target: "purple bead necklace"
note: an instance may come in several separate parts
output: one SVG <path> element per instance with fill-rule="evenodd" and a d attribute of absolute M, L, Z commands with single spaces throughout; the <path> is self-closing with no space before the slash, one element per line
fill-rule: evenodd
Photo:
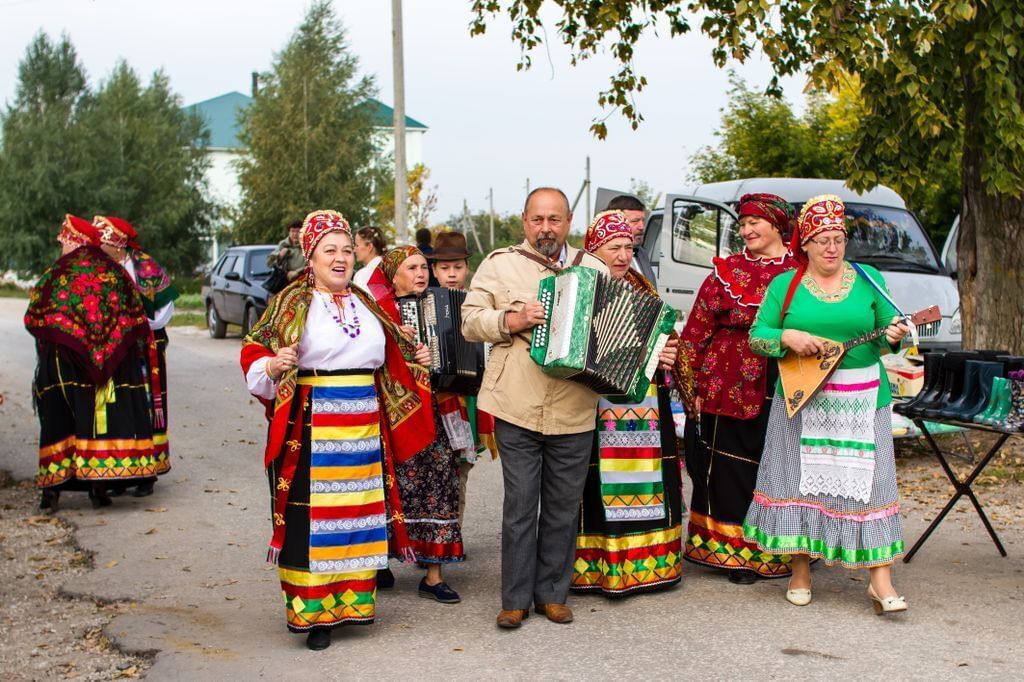
<path fill-rule="evenodd" d="M 320 291 L 322 293 L 330 295 L 337 311 L 331 309 L 323 297 L 320 297 L 325 309 L 332 317 L 343 333 L 353 339 L 357 338 L 361 334 L 360 322 L 357 311 L 351 291 L 344 293 L 337 293 L 326 291 Z M 351 312 L 352 322 L 346 321 L 344 306 L 347 297 Z"/>

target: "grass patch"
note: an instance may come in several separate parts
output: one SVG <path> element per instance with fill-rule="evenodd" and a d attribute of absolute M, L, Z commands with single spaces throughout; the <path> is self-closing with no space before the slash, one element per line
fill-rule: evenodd
<path fill-rule="evenodd" d="M 200 293 L 181 294 L 175 302 L 175 307 L 176 311 L 204 311 L 204 305 Z"/>
<path fill-rule="evenodd" d="M 176 310 L 168 325 L 173 327 L 192 326 L 202 328 L 206 328 L 206 321 L 205 312 L 182 311 Z"/>
<path fill-rule="evenodd" d="M 3 284 L 0 284 L 0 297 L 27 299 L 29 298 L 29 290 L 20 288 L 12 284 L 7 283 Z"/>

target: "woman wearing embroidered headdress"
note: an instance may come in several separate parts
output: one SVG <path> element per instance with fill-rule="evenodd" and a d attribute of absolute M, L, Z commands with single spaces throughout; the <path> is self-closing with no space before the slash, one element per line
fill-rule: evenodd
<path fill-rule="evenodd" d="M 822 351 L 814 336 L 845 342 L 884 326 L 885 337 L 849 349 L 823 388 L 793 418 L 788 417 L 780 387 L 776 389 L 754 495 L 743 526 L 746 539 L 762 551 L 792 555 L 792 574 L 786 599 L 799 607 L 811 602 L 810 558 L 820 558 L 830 565 L 870 569 L 869 596 L 878 614 L 903 611 L 908 607 L 891 583 L 891 565 L 903 552 L 890 411 L 891 395 L 879 355 L 891 352 L 909 330 L 898 321 L 878 270 L 844 260 L 846 239 L 845 207 L 837 196 L 824 195 L 810 199 L 803 208 L 790 246 L 800 263 L 798 270 L 778 276 L 769 286 L 750 334 L 750 346 L 763 356 L 779 358 L 790 350 L 803 357 Z"/>
<path fill-rule="evenodd" d="M 685 429 L 685 461 L 693 486 L 684 557 L 691 562 L 727 570 L 730 581 L 746 585 L 760 578 L 789 575 L 788 556 L 762 551 L 744 540 L 742 523 L 751 500 L 765 436 L 777 370 L 776 363 L 754 353 L 748 345 L 748 334 L 770 280 L 797 265 L 783 240 L 789 231 L 791 209 L 785 200 L 773 194 L 747 194 L 738 202 L 739 232 L 745 243 L 742 253 L 713 259 L 712 272 L 704 281 L 681 335 L 681 349 L 696 375 L 698 400 L 690 407 Z"/>
<path fill-rule="evenodd" d="M 273 529 L 269 558 L 278 564 L 289 631 L 308 632 L 307 647 L 317 650 L 329 647 L 332 628 L 347 623 L 369 623 L 374 621 L 377 571 L 387 566 L 390 539 L 395 553 L 412 553 L 397 492 L 393 483 L 395 466 L 422 450 L 435 436 L 430 404 L 429 377 L 421 364 L 429 359 L 424 348 L 415 349 L 367 293 L 350 285 L 355 256 L 349 225 L 338 212 L 323 210 L 307 215 L 299 238 L 309 268 L 282 291 L 244 340 L 240 360 L 249 390 L 266 405 L 270 426 L 264 460 L 271 492 Z"/>
<path fill-rule="evenodd" d="M 112 216 L 95 216 L 92 223 L 100 232 L 101 248 L 111 258 L 121 264 L 138 289 L 148 318 L 152 335 L 150 352 L 145 355 L 150 362 L 146 374 L 150 384 L 152 412 L 155 468 L 157 476 L 169 471 L 171 467 L 168 437 L 168 379 L 166 357 L 168 338 L 166 327 L 174 314 L 174 302 L 179 296 L 166 272 L 137 242 L 137 232 L 131 224 L 120 218 Z M 137 498 L 152 494 L 156 476 L 139 482 L 134 493 Z"/>
<path fill-rule="evenodd" d="M 458 603 L 461 597 L 443 580 L 442 565 L 465 560 L 459 511 L 459 455 L 450 443 L 458 442 L 459 434 L 454 432 L 459 420 L 443 420 L 441 415 L 459 412 L 458 394 L 434 392 L 431 407 L 437 437 L 417 455 L 396 466 L 397 483 L 410 539 L 418 560 L 427 570 L 418 587 L 419 595 L 445 603 Z M 415 246 L 400 246 L 387 251 L 368 282 L 368 287 L 381 307 L 397 325 L 402 325 L 397 299 L 404 296 L 423 294 L 428 284 L 428 265 L 425 255 Z M 381 585 L 392 586 L 394 577 L 388 573 L 381 576 Z M 410 339 L 414 332 L 410 327 L 403 327 Z"/>
<path fill-rule="evenodd" d="M 36 483 L 42 490 L 41 508 L 56 510 L 61 490 L 88 489 L 94 507 L 112 504 L 106 490 L 112 482 L 136 483 L 156 474 L 148 400 L 141 367 L 140 343 L 150 338 L 147 318 L 137 290 L 122 268 L 101 251 L 99 230 L 82 219 L 68 215 L 57 238 L 62 247 L 62 256 L 44 273 L 32 291 L 24 322 L 28 332 L 35 337 L 38 363 L 32 391 L 40 422 L 39 470 Z"/>
<path fill-rule="evenodd" d="M 670 587 L 681 581 L 682 520 L 685 508 L 682 501 L 681 470 L 665 374 L 684 392 L 693 391 L 688 369 L 679 361 L 678 340 L 673 336 L 660 354 L 659 366 L 645 398 L 637 404 L 603 397 L 598 402 L 595 434 L 580 511 L 580 529 L 577 535 L 571 589 L 578 592 L 597 592 L 613 598 Z M 612 210 L 599 213 L 587 229 L 583 249 L 603 260 L 613 279 L 623 279 L 638 291 L 657 297 L 656 287 L 630 266 L 633 261 L 633 230 L 622 211 Z"/>

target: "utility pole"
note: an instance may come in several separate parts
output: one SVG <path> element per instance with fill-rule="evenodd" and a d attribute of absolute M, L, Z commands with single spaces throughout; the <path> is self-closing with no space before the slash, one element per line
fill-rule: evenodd
<path fill-rule="evenodd" d="M 493 188 L 489 188 L 489 225 L 490 247 L 493 251 L 495 242 L 494 233 L 494 224 L 495 220 L 493 194 Z"/>
<path fill-rule="evenodd" d="M 393 119 L 395 178 L 395 235 L 400 244 L 405 240 L 411 244 L 415 243 L 414 235 L 408 233 L 407 221 L 408 185 L 406 155 L 405 106 L 404 95 L 404 72 L 402 18 L 402 0 L 392 0 L 392 13 L 394 98 Z"/>
<path fill-rule="evenodd" d="M 591 200 L 590 160 L 589 154 L 586 158 L 585 171 L 586 204 L 585 210 L 586 220 L 586 227 L 589 227 L 591 220 L 591 211 L 592 207 Z"/>
<path fill-rule="evenodd" d="M 464 198 L 463 220 L 463 233 L 471 232 L 477 247 L 478 253 L 484 253 L 473 221 L 470 215 L 467 202 Z"/>

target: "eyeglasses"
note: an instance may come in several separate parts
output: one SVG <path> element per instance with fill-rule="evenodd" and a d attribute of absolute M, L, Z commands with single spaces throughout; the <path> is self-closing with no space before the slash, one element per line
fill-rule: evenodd
<path fill-rule="evenodd" d="M 838 247 L 845 245 L 850 240 L 846 237 L 842 236 L 829 239 L 830 238 L 813 238 L 809 240 L 818 246 L 824 248 L 826 248 L 831 245 Z"/>

